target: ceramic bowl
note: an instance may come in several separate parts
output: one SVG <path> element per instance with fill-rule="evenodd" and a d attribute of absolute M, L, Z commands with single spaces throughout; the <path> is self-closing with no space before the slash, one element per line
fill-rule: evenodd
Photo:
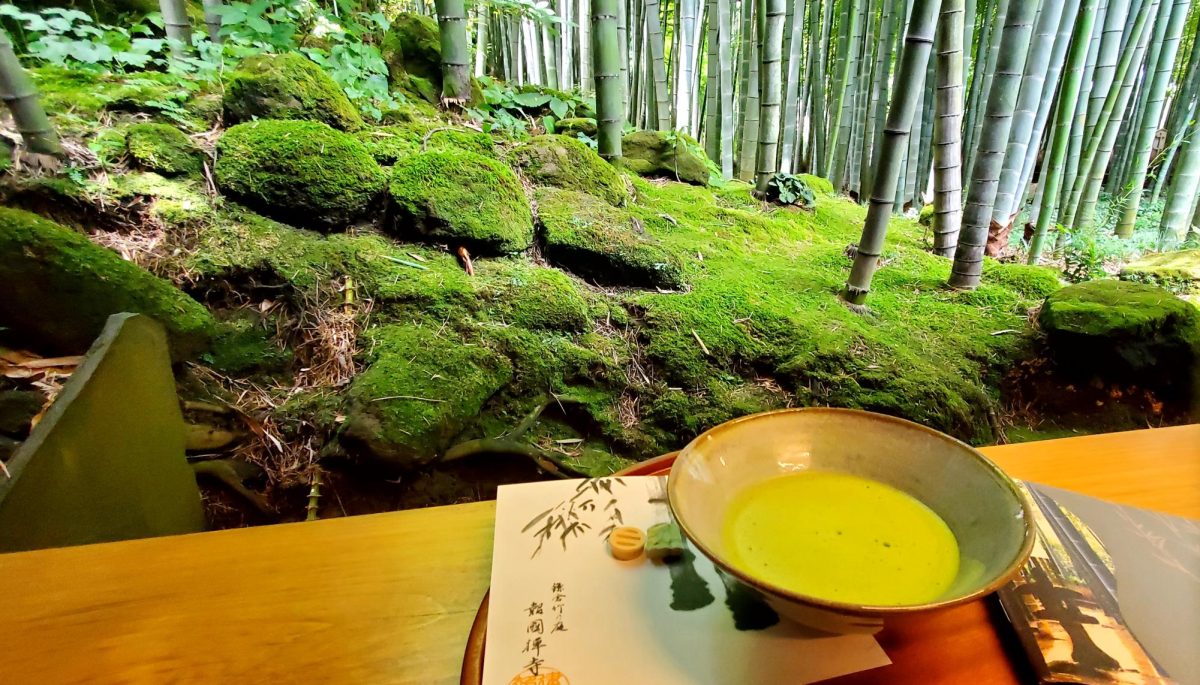
<path fill-rule="evenodd" d="M 777 411 L 743 417 L 720 425 L 701 434 L 680 453 L 671 470 L 667 487 L 671 510 L 688 540 L 720 569 L 754 590 L 780 615 L 828 633 L 877 633 L 887 617 L 946 608 L 982 597 L 1006 583 L 1026 561 L 1035 541 L 1031 506 L 1022 490 L 994 464 L 964 443 L 932 429 L 905 420 L 857 410 L 815 408 Z M 741 490 L 772 477 L 811 469 L 844 473 L 882 482 L 910 494 L 936 512 L 955 534 L 960 550 L 960 571 L 948 590 L 936 600 L 918 605 L 874 606 L 830 601 L 789 591 L 764 581 L 730 563 L 722 531 L 731 501 Z"/>

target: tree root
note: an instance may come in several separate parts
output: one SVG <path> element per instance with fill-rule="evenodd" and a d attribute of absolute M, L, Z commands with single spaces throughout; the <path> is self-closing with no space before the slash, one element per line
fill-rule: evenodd
<path fill-rule="evenodd" d="M 541 402 L 511 430 L 497 438 L 484 438 L 465 441 L 452 446 L 442 457 L 441 462 L 448 462 L 479 454 L 506 454 L 526 457 L 533 461 L 538 468 L 558 478 L 588 477 L 587 475 L 569 464 L 556 453 L 519 440 L 534 424 L 540 416 L 551 403 L 573 403 L 577 401 L 567 397 L 556 397 Z"/>

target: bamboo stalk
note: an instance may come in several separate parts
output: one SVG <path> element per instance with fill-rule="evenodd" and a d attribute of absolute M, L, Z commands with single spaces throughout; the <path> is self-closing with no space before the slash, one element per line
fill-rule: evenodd
<path fill-rule="evenodd" d="M 622 153 L 622 136 L 624 124 L 624 109 L 620 79 L 620 57 L 617 30 L 617 7 L 619 0 L 592 0 L 592 35 L 594 49 L 598 136 L 598 149 L 600 156 L 610 162 L 620 160 Z"/>
<path fill-rule="evenodd" d="M 986 106 L 986 117 L 979 136 L 979 147 L 972 166 L 971 179 L 964 205 L 963 223 L 949 280 L 950 287 L 967 290 L 978 287 L 981 275 L 984 248 L 988 238 L 994 204 L 1002 165 L 1012 124 L 1012 117 L 1028 52 L 1037 4 L 1036 0 L 1012 0 L 1007 9 L 1003 33 L 1000 40 L 996 68 Z"/>
<path fill-rule="evenodd" d="M 1077 15 L 1074 30 L 1075 38 L 1071 46 L 1058 96 L 1058 111 L 1052 145 L 1045 165 L 1048 169 L 1045 181 L 1038 186 L 1042 196 L 1034 233 L 1027 258 L 1028 264 L 1037 264 L 1048 230 L 1054 218 L 1054 210 L 1059 198 L 1059 188 L 1063 180 L 1065 163 L 1070 142 L 1072 125 L 1080 95 L 1085 63 L 1088 55 L 1089 38 L 1093 33 L 1096 20 L 1098 0 L 1086 0 L 1086 4 Z"/>
<path fill-rule="evenodd" d="M 1159 47 L 1157 58 L 1153 64 L 1154 70 L 1149 82 L 1145 109 L 1140 120 L 1141 124 L 1130 162 L 1130 172 L 1126 178 L 1126 185 L 1131 191 L 1116 227 L 1116 234 L 1123 238 L 1131 237 L 1142 197 L 1155 136 L 1158 130 L 1169 84 L 1174 67 L 1188 11 L 1190 0 L 1175 0 L 1168 13 L 1162 9 L 1168 6 L 1166 2 L 1162 4 L 1154 41 Z M 1152 67 L 1148 64 L 1147 71 Z"/>
<path fill-rule="evenodd" d="M 934 37 L 934 33 L 940 4 L 939 0 L 914 0 L 902 51 L 897 79 L 907 87 L 897 89 L 889 108 L 875 173 L 874 191 L 869 202 L 868 212 L 851 271 L 842 299 L 853 308 L 860 309 L 865 305 L 873 276 L 878 267 L 898 183 L 900 151 L 905 147 L 917 106 L 917 96 L 921 92 Z"/>
<path fill-rule="evenodd" d="M 961 132 L 964 102 L 963 22 L 966 14 L 965 5 L 975 0 L 943 0 L 936 38 L 936 80 L 934 134 L 934 212 L 933 216 L 934 254 L 951 258 L 955 248 L 962 221 L 962 161 Z"/>
<path fill-rule="evenodd" d="M 0 28 L 0 98 L 7 106 L 27 148 L 34 152 L 62 157 L 63 152 L 59 139 L 40 102 L 36 90 L 15 54 L 9 36 L 4 30 Z"/>

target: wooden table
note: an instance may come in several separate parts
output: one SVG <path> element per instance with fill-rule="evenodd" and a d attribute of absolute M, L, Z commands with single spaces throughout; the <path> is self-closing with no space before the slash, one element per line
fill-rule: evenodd
<path fill-rule="evenodd" d="M 0 557 L 0 683 L 194 682 L 199 683 L 406 683 L 432 685 L 457 683 L 465 639 L 489 577 L 494 504 L 489 502 L 349 518 L 4 555 Z M 989 448 L 983 451 L 1016 477 L 1179 515 L 1200 518 L 1200 424 Z M 832 681 L 838 683 L 1019 683 L 1021 658 L 987 602 L 978 602 L 886 630 L 879 638 L 895 665 Z"/>

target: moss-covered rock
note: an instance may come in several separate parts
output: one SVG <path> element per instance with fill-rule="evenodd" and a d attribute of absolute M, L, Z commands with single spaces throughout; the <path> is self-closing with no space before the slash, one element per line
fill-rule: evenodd
<path fill-rule="evenodd" d="M 569 332 L 584 331 L 590 323 L 588 303 L 574 280 L 557 269 L 538 267 L 525 267 L 507 270 L 506 286 L 499 299 L 499 312 L 505 321 L 527 329 Z"/>
<path fill-rule="evenodd" d="M 265 54 L 249 57 L 242 61 L 227 83 L 223 101 L 226 123 L 234 124 L 255 119 L 294 119 L 318 121 L 342 130 L 355 130 L 364 125 L 360 115 L 339 86 L 316 64 L 299 53 L 292 52 L 278 55 Z"/>
<path fill-rule="evenodd" d="M 1112 280 L 1098 280 L 1069 286 L 1050 295 L 1040 313 L 1039 322 L 1048 337 L 1053 358 L 1060 367 L 1070 372 L 1165 388 L 1179 395 L 1190 396 L 1200 370 L 1200 310 L 1162 288 L 1144 284 Z"/>
<path fill-rule="evenodd" d="M 457 150 L 416 153 L 400 160 L 393 169 L 389 187 L 390 207 L 390 228 L 399 235 L 466 246 L 478 254 L 501 254 L 518 252 L 531 247 L 533 239 L 532 216 L 528 201 L 513 171 L 496 161 L 474 153 Z"/>
<path fill-rule="evenodd" d="M 189 138 L 178 129 L 170 125 L 155 123 L 140 123 L 129 126 L 126 132 L 126 147 L 130 160 L 139 167 L 166 176 L 191 175 L 199 173 L 201 165 L 199 157 L 200 152 Z"/>
<path fill-rule="evenodd" d="M 624 209 L 612 207 L 593 196 L 581 192 L 551 188 L 541 188 L 536 193 L 547 259 L 579 275 L 603 284 L 667 288 L 681 288 L 684 282 L 679 258 L 657 241 L 643 233 L 631 214 Z"/>
<path fill-rule="evenodd" d="M 195 100 L 208 93 L 203 91 L 190 97 L 181 89 L 179 77 L 172 73 L 150 71 L 120 73 L 46 65 L 29 69 L 29 73 L 36 85 L 40 102 L 51 117 L 60 135 L 87 134 L 94 132 L 101 113 L 126 114 L 141 114 L 155 120 L 177 124 L 188 130 L 199 131 L 210 128 L 211 121 Z"/>
<path fill-rule="evenodd" d="M 1186 294 L 1200 294 L 1200 249 L 1191 249 L 1147 255 L 1126 265 L 1121 271 L 1120 276 L 1121 280 L 1147 283 L 1160 286 L 1177 293 Z"/>
<path fill-rule="evenodd" d="M 563 135 L 540 135 L 516 148 L 513 158 L 524 174 L 537 184 L 590 193 L 614 205 L 624 204 L 628 197 L 626 185 L 620 173 L 583 142 Z"/>
<path fill-rule="evenodd" d="M 709 162 L 698 144 L 683 134 L 673 132 L 651 131 L 636 131 L 625 135 L 622 141 L 622 163 L 629 169 L 642 176 L 666 178 L 707 187 L 710 177 Z"/>
<path fill-rule="evenodd" d="M 598 130 L 595 118 L 571 117 L 573 118 L 565 118 L 555 123 L 554 127 L 556 133 L 575 137 L 581 134 L 588 137 L 596 137 Z"/>
<path fill-rule="evenodd" d="M 169 283 L 88 240 L 85 236 L 23 210 L 0 208 L 0 286 L 0 328 L 9 329 L 3 332 L 47 354 L 80 354 L 86 351 L 111 314 L 122 312 L 143 313 L 161 322 L 168 334 L 174 360 L 192 358 L 208 346 L 214 323 L 207 309 Z"/>
<path fill-rule="evenodd" d="M 385 175 L 361 142 L 320 122 L 262 120 L 237 125 L 227 130 L 218 142 L 217 183 L 223 191 L 266 215 L 296 225 L 325 230 L 340 228 L 363 214 L 385 184 Z"/>
<path fill-rule="evenodd" d="M 432 85 L 436 94 L 441 90 L 441 52 L 438 23 L 433 17 L 403 11 L 391 20 L 390 28 L 381 43 L 381 51 L 388 68 L 393 89 L 400 89 L 410 76 L 423 79 Z"/>
<path fill-rule="evenodd" d="M 382 126 L 365 129 L 356 134 L 379 163 L 389 165 L 408 155 L 419 152 L 451 149 L 471 152 L 495 158 L 494 140 L 488 134 L 465 128 L 434 127 L 420 124 Z"/>
<path fill-rule="evenodd" d="M 348 392 L 350 407 L 340 442 L 358 457 L 388 467 L 407 469 L 430 462 L 442 453 L 453 438 L 478 416 L 487 400 L 512 379 L 513 369 L 507 358 L 479 344 L 467 344 L 452 333 L 430 326 L 389 325 L 368 331 L 371 353 L 370 366 L 355 378 Z"/>
<path fill-rule="evenodd" d="M 271 373 L 282 369 L 291 359 L 291 354 L 277 345 L 263 328 L 253 320 L 255 310 L 251 309 L 245 316 L 219 323 L 214 334 L 210 351 L 202 356 L 202 360 L 221 373 L 243 376 L 253 372 Z"/>

